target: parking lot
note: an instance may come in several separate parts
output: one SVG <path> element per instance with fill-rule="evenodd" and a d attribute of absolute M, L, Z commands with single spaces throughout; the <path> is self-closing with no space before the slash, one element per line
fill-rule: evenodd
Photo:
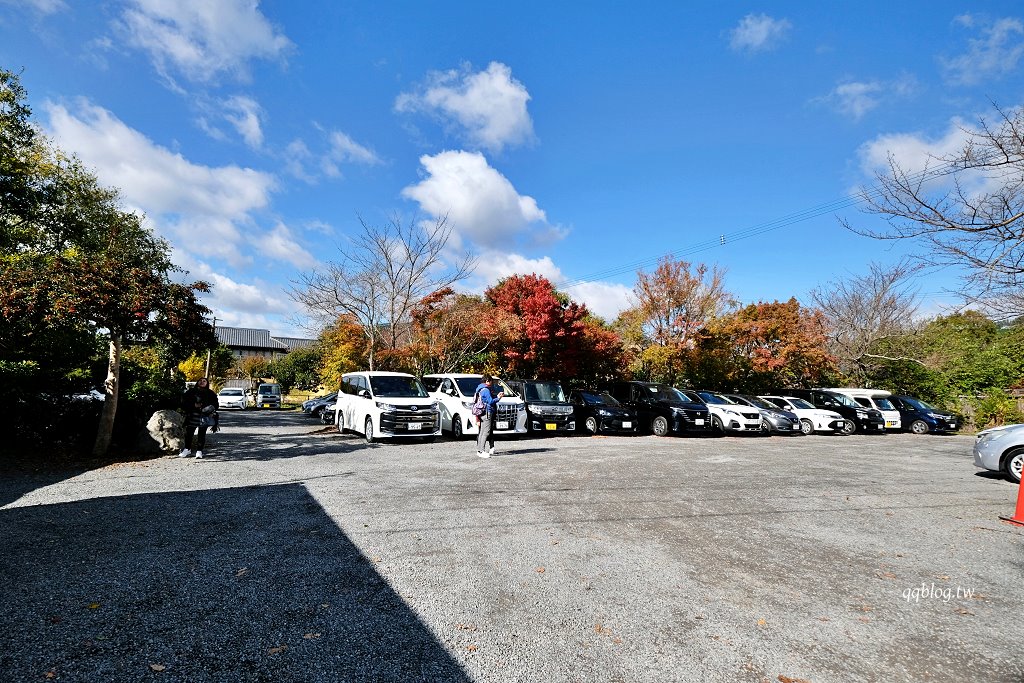
<path fill-rule="evenodd" d="M 720 438 L 566 437 L 498 441 L 496 458 L 477 459 L 473 441 L 368 445 L 295 412 L 222 413 L 222 432 L 210 436 L 206 460 L 163 458 L 75 474 L 25 475 L 0 481 L 0 622 L 0 680 L 133 680 L 793 681 L 1023 681 L 1024 661 L 1020 641 L 1024 531 L 997 520 L 1013 511 L 1017 486 L 973 467 L 970 436 L 875 435 Z"/>

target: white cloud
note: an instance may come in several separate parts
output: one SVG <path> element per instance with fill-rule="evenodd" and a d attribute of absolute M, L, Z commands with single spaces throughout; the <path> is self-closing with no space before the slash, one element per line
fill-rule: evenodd
<path fill-rule="evenodd" d="M 279 59 L 292 45 L 288 38 L 276 30 L 259 10 L 257 0 L 130 0 L 121 17 L 120 27 L 128 44 L 147 52 L 158 71 L 170 80 L 172 69 L 194 82 L 209 82 L 226 73 L 238 78 L 247 77 L 247 62 L 252 59 Z"/>
<path fill-rule="evenodd" d="M 598 282 L 582 282 L 563 289 L 572 299 L 586 304 L 589 310 L 609 322 L 613 321 L 621 312 L 636 304 L 632 288 L 618 283 Z"/>
<path fill-rule="evenodd" d="M 887 100 L 911 95 L 917 89 L 917 81 L 911 76 L 906 74 L 892 81 L 847 81 L 839 84 L 827 95 L 816 100 L 824 103 L 846 116 L 858 120 Z"/>
<path fill-rule="evenodd" d="M 338 164 L 351 163 L 369 165 L 376 165 L 382 163 L 381 159 L 370 149 L 356 142 L 346 133 L 339 131 L 332 131 L 328 136 L 329 150 L 321 159 L 321 168 L 326 175 L 337 178 L 343 176 Z"/>
<path fill-rule="evenodd" d="M 533 226 L 545 232 L 548 227 L 545 213 L 532 197 L 520 195 L 510 181 L 489 165 L 482 154 L 463 151 L 445 151 L 433 156 L 424 155 L 419 159 L 427 176 L 420 183 L 402 189 L 402 195 L 419 203 L 422 209 L 431 216 L 448 215 L 456 233 L 462 238 L 468 238 L 480 247 L 489 248 L 511 245 Z"/>
<path fill-rule="evenodd" d="M 946 81 L 958 85 L 974 85 L 990 79 L 996 79 L 1015 71 L 1024 53 L 1024 22 L 1015 18 L 1003 18 L 991 23 L 970 15 L 963 15 L 956 18 L 956 22 L 967 28 L 974 28 L 980 26 L 981 37 L 969 39 L 966 53 L 956 57 L 938 59 L 945 70 Z"/>
<path fill-rule="evenodd" d="M 249 147 L 256 149 L 261 148 L 263 141 L 263 134 L 261 124 L 261 119 L 263 115 L 263 110 L 255 100 L 244 96 L 235 96 L 230 98 L 223 103 L 224 111 L 224 116 L 233 126 Z"/>
<path fill-rule="evenodd" d="M 282 223 L 278 223 L 272 230 L 255 239 L 256 244 L 263 254 L 291 264 L 300 269 L 314 266 L 317 262 L 316 258 L 300 245 L 294 238 L 289 228 Z"/>
<path fill-rule="evenodd" d="M 146 213 L 158 230 L 181 246 L 197 253 L 222 256 L 237 264 L 244 261 L 236 249 L 246 240 L 239 226 L 250 229 L 254 213 L 267 205 L 276 180 L 268 174 L 235 166 L 211 167 L 191 163 L 182 156 L 155 144 L 139 132 L 129 127 L 106 110 L 81 99 L 74 114 L 64 105 L 49 103 L 44 105 L 49 117 L 49 131 L 63 149 L 76 154 L 87 166 L 95 171 L 102 184 L 118 188 L 123 199 L 130 207 Z"/>
<path fill-rule="evenodd" d="M 778 46 L 787 36 L 792 27 L 791 21 L 784 19 L 776 19 L 764 14 L 756 15 L 750 14 L 742 18 L 736 27 L 730 31 L 730 47 L 737 51 L 755 52 L 771 50 Z"/>
<path fill-rule="evenodd" d="M 858 151 L 861 169 L 866 176 L 873 178 L 877 172 L 888 176 L 889 157 L 910 175 L 927 169 L 934 170 L 944 165 L 938 159 L 957 155 L 961 153 L 970 136 L 970 130 L 961 119 L 953 119 L 945 133 L 933 138 L 920 133 L 901 133 L 881 135 L 863 144 Z M 962 173 L 957 176 L 962 188 L 967 195 L 986 191 L 990 184 L 994 185 L 999 182 L 998 178 L 987 178 L 981 173 Z M 954 176 L 942 176 L 929 181 L 932 188 L 950 187 Z"/>
<path fill-rule="evenodd" d="M 62 11 L 67 9 L 67 4 L 61 0 L 0 0 L 0 4 L 6 4 L 30 8 L 36 12 L 43 15 L 47 15 Z"/>
<path fill-rule="evenodd" d="M 485 71 L 470 73 L 467 69 L 433 73 L 428 77 L 428 83 L 418 93 L 403 93 L 396 100 L 395 109 L 400 112 L 423 111 L 437 115 L 456 127 L 461 136 L 471 145 L 497 153 L 506 147 L 531 142 L 534 138 L 532 121 L 527 110 L 527 103 L 531 98 L 524 85 L 512 78 L 510 67 L 493 61 Z"/>

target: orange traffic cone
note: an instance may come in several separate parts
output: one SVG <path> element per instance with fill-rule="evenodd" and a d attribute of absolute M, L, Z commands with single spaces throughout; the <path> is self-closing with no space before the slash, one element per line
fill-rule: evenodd
<path fill-rule="evenodd" d="M 1023 477 L 1018 488 L 1018 493 L 1015 513 L 1012 517 L 1000 516 L 1000 519 L 1010 524 L 1018 526 L 1024 527 L 1024 479 Z"/>

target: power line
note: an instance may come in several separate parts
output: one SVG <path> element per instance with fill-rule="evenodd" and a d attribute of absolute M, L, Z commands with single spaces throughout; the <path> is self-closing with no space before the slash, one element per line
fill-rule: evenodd
<path fill-rule="evenodd" d="M 698 242 L 692 245 L 657 256 L 619 265 L 578 278 L 564 281 L 555 285 L 557 289 L 563 290 L 637 270 L 654 264 L 666 257 L 677 258 L 707 250 L 774 231 L 794 224 L 864 203 L 881 195 L 883 190 L 876 186 L 864 191 L 849 195 L 775 219 L 754 225 L 735 232 L 722 234 L 715 238 Z M 907 183 L 914 184 L 947 175 L 962 167 L 957 162 L 951 161 L 931 169 L 926 168 L 904 177 Z M 978 163 L 983 163 L 988 159 L 981 159 Z"/>

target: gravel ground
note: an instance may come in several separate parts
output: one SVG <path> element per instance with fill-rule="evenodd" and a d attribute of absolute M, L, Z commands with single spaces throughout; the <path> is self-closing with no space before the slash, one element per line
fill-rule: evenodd
<path fill-rule="evenodd" d="M 692 439 L 645 437 L 548 438 L 498 442 L 499 457 L 478 459 L 472 441 L 366 445 L 358 437 L 333 433 L 299 413 L 252 412 L 225 414 L 203 461 L 168 457 L 77 474 L 5 477 L 0 484 L 0 681 L 800 681 L 1024 681 L 1019 621 L 1024 613 L 1024 532 L 996 519 L 1013 511 L 1017 486 L 973 467 L 970 437 L 909 435 Z"/>

